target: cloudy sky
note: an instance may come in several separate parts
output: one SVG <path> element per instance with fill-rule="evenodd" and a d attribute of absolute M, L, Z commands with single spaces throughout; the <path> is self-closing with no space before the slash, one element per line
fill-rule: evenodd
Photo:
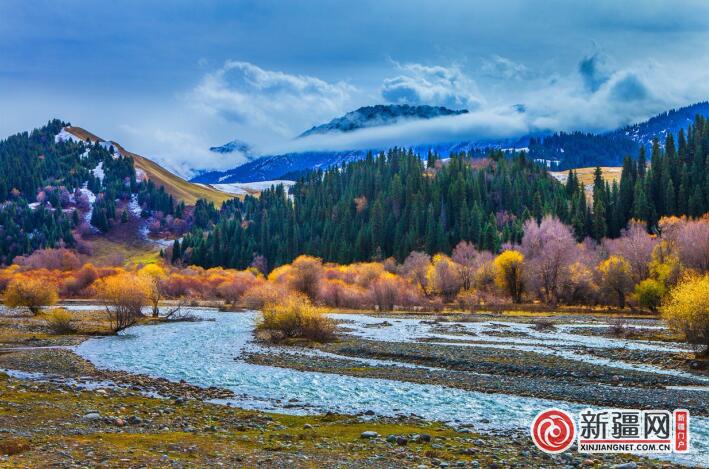
<path fill-rule="evenodd" d="M 55 116 L 86 128 L 188 175 L 194 168 L 223 169 L 239 164 L 239 155 L 228 158 L 208 153 L 207 148 L 236 138 L 252 144 L 259 153 L 415 142 L 419 140 L 513 136 L 544 129 L 602 131 L 646 118 L 660 111 L 709 99 L 709 1 L 581 1 L 364 0 L 350 1 L 318 0 L 291 2 L 283 0 L 191 1 L 45 1 L 3 0 L 0 18 L 0 136 L 33 128 Z M 363 105 L 382 103 L 433 104 L 472 111 L 464 116 L 427 123 L 411 123 L 340 137 L 293 141 L 293 137 L 308 128 Z"/>

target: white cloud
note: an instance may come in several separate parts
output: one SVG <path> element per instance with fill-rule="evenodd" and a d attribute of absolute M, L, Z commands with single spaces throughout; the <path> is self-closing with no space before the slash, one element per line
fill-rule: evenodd
<path fill-rule="evenodd" d="M 315 135 L 278 145 L 274 145 L 263 149 L 268 154 L 276 154 L 292 152 L 311 151 L 367 149 L 386 149 L 391 147 L 404 145 L 409 146 L 432 143 L 454 143 L 462 141 L 507 138 L 526 134 L 529 129 L 525 116 L 511 108 L 469 112 L 461 115 L 440 117 L 426 120 L 405 121 L 392 125 L 362 129 L 350 132 Z"/>
<path fill-rule="evenodd" d="M 142 142 L 139 152 L 130 147 L 126 149 L 134 151 L 157 162 L 167 169 L 184 178 L 188 179 L 196 175 L 195 170 L 224 170 L 229 169 L 246 161 L 246 156 L 237 152 L 232 153 L 227 156 L 208 151 L 209 143 L 201 136 L 190 132 L 150 127 L 136 127 L 129 125 L 121 125 L 120 129 L 129 141 L 136 140 Z"/>
<path fill-rule="evenodd" d="M 486 75 L 492 78 L 509 80 L 514 79 L 518 80 L 527 78 L 531 76 L 531 72 L 525 65 L 513 61 L 505 57 L 495 54 L 483 61 L 482 72 Z"/>
<path fill-rule="evenodd" d="M 391 103 L 440 105 L 454 109 L 463 109 L 474 110 L 480 107 L 482 100 L 479 96 L 476 84 L 455 65 L 450 67 L 438 66 L 428 66 L 416 63 L 404 64 L 396 64 L 401 74 L 395 77 L 385 79 L 381 89 L 382 97 Z"/>
<path fill-rule="evenodd" d="M 288 74 L 283 72 L 267 70 L 247 62 L 229 60 L 219 69 L 205 75 L 188 97 L 194 106 L 210 114 L 218 116 L 228 121 L 247 126 L 256 126 L 263 130 L 269 130 L 277 135 L 288 138 L 301 131 L 308 124 L 331 118 L 347 110 L 353 92 L 355 88 L 343 82 L 329 83 L 313 76 Z"/>

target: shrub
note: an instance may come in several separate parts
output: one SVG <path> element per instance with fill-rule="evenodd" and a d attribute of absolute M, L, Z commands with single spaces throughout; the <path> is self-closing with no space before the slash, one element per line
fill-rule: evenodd
<path fill-rule="evenodd" d="M 311 299 L 315 299 L 319 291 L 320 282 L 322 275 L 322 263 L 320 259 L 311 256 L 301 255 L 292 262 L 291 278 L 289 280 L 289 287 L 306 295 Z"/>
<path fill-rule="evenodd" d="M 77 296 L 91 285 L 98 277 L 98 270 L 91 264 L 89 263 L 84 265 L 77 271 L 73 277 L 66 280 L 62 288 L 62 294 L 71 297 Z"/>
<path fill-rule="evenodd" d="M 250 288 L 257 284 L 262 277 L 257 277 L 250 271 L 241 271 L 239 272 L 235 272 L 232 277 L 224 281 L 217 286 L 217 294 L 223 299 L 233 305 L 240 300 L 244 293 Z"/>
<path fill-rule="evenodd" d="M 371 308 L 373 305 L 373 301 L 369 291 L 355 284 L 348 284 L 339 279 L 326 279 L 322 281 L 318 301 L 322 304 L 333 307 L 351 308 L 358 309 Z"/>
<path fill-rule="evenodd" d="M 510 250 L 506 250 L 496 257 L 494 263 L 496 270 L 496 282 L 499 287 L 507 292 L 512 298 L 513 302 L 520 304 L 523 290 L 522 273 L 524 258 L 523 254 L 518 251 Z"/>
<path fill-rule="evenodd" d="M 55 304 L 58 300 L 57 288 L 51 283 L 46 282 L 41 279 L 24 276 L 17 276 L 11 280 L 6 289 L 4 299 L 5 305 L 12 308 L 17 307 L 26 307 L 35 315 L 39 313 L 43 307 Z"/>
<path fill-rule="evenodd" d="M 22 266 L 24 270 L 28 270 L 43 269 L 69 271 L 78 269 L 81 265 L 80 259 L 73 251 L 63 248 L 57 249 L 42 249 L 38 250 L 26 257 L 20 257 L 15 260 L 18 264 Z"/>
<path fill-rule="evenodd" d="M 291 289 L 306 295 L 311 299 L 315 299 L 319 292 L 320 286 L 320 282 L 323 276 L 323 268 L 322 261 L 318 258 L 305 255 L 301 255 L 294 260 L 290 265 L 284 265 L 277 268 L 269 274 L 268 280 L 278 283 L 285 284 Z"/>
<path fill-rule="evenodd" d="M 699 275 L 688 274 L 669 293 L 663 304 L 663 317 L 671 329 L 684 334 L 688 342 L 703 347 L 706 354 L 709 350 L 709 274 Z"/>
<path fill-rule="evenodd" d="M 664 285 L 656 280 L 652 279 L 645 279 L 636 285 L 634 291 L 635 298 L 639 305 L 647 308 L 656 313 L 658 307 L 660 304 L 665 291 Z"/>
<path fill-rule="evenodd" d="M 30 449 L 30 444 L 26 439 L 18 437 L 8 436 L 10 437 L 4 437 L 0 442 L 0 454 L 10 456 L 22 453 Z"/>
<path fill-rule="evenodd" d="M 475 312 L 477 308 L 476 307 L 480 304 L 481 300 L 479 296 L 476 291 L 471 289 L 472 290 L 463 290 L 457 295 L 456 300 L 460 308 L 463 310 L 471 312 Z"/>
<path fill-rule="evenodd" d="M 76 328 L 72 324 L 72 314 L 63 309 L 57 308 L 46 314 L 45 318 L 50 329 L 57 334 L 67 334 L 76 332 Z"/>
<path fill-rule="evenodd" d="M 294 293 L 277 303 L 269 303 L 264 306 L 262 317 L 256 328 L 257 332 L 264 332 L 268 334 L 270 340 L 276 342 L 286 339 L 299 338 L 322 342 L 334 339 L 335 324 L 323 314 L 322 309 L 315 307 L 305 295 Z"/>
<path fill-rule="evenodd" d="M 288 293 L 287 289 L 269 282 L 257 284 L 247 290 L 242 296 L 242 304 L 249 309 L 262 309 L 267 304 L 273 304 L 283 300 Z"/>

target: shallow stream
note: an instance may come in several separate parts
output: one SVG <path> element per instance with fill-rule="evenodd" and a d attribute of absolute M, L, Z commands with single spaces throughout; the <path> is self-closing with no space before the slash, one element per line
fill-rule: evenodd
<path fill-rule="evenodd" d="M 472 424 L 477 430 L 492 431 L 526 429 L 537 412 L 550 406 L 576 412 L 585 406 L 579 404 L 502 394 L 488 394 L 440 386 L 312 372 L 305 372 L 246 363 L 240 357 L 248 351 L 267 352 L 251 340 L 256 313 L 222 313 L 206 310 L 193 310 L 197 314 L 215 321 L 186 322 L 134 327 L 120 336 L 91 339 L 76 348 L 77 353 L 101 367 L 151 375 L 177 381 L 182 380 L 204 387 L 213 386 L 230 389 L 237 395 L 232 404 L 245 408 L 291 413 L 323 413 L 329 411 L 342 413 L 357 414 L 370 410 L 379 415 L 416 415 L 424 419 L 444 421 L 453 424 Z M 709 450 L 709 418 L 692 417 L 692 452 L 681 456 L 674 455 L 672 460 L 707 465 L 706 456 Z M 367 322 L 382 322 L 383 319 L 360 315 L 345 318 L 355 322 L 355 330 L 373 331 L 378 329 L 365 327 Z M 412 332 L 416 326 L 408 322 L 404 329 Z"/>

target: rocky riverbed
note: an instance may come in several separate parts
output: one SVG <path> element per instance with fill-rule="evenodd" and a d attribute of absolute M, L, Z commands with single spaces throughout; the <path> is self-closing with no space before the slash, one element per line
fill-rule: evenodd
<path fill-rule="evenodd" d="M 450 345 L 415 341 L 386 341 L 356 336 L 361 327 L 342 328 L 341 340 L 332 344 L 304 347 L 253 347 L 249 327 L 252 316 L 235 313 L 208 313 L 217 323 L 169 324 L 139 327 L 118 338 L 94 339 L 79 348 L 80 354 L 96 358 L 98 366 L 77 355 L 73 348 L 41 348 L 79 343 L 92 335 L 56 336 L 34 327 L 28 318 L 15 340 L 0 342 L 0 419 L 0 466 L 23 467 L 374 467 L 616 467 L 673 467 L 677 464 L 625 455 L 584 456 L 573 450 L 561 455 L 546 455 L 535 449 L 525 430 L 508 426 L 495 431 L 496 423 L 483 415 L 469 416 L 471 401 L 457 411 L 461 419 L 451 419 L 445 424 L 410 414 L 426 414 L 433 395 L 421 394 L 418 412 L 410 401 L 401 412 L 382 411 L 382 401 L 395 399 L 391 392 L 443 392 L 450 389 L 501 396 L 510 395 L 509 412 L 529 399 L 563 399 L 586 404 L 635 407 L 675 407 L 672 399 L 682 399 L 694 415 L 706 415 L 705 393 L 665 388 L 696 384 L 690 377 L 610 370 L 601 366 L 525 351 Z M 372 400 L 370 409 L 363 402 L 346 413 L 324 411 L 313 390 L 329 385 L 344 386 L 338 392 Z M 501 340 L 530 339 L 530 334 L 505 325 L 465 336 Z M 376 332 L 396 324 L 400 317 L 374 318 L 363 328 Z M 287 414 L 258 410 L 258 394 Z M 401 383 L 380 393 L 373 389 L 347 387 L 361 384 L 367 386 Z M 12 326 L 0 318 L 2 337 L 12 337 Z M 243 373 L 257 373 L 258 380 L 243 379 Z M 440 326 L 432 316 L 418 318 Z M 447 335 L 452 329 L 446 328 L 434 332 Z M 265 384 L 282 389 L 274 394 Z M 495 407 L 475 407 L 474 413 Z M 338 376 L 330 385 L 325 376 Z M 455 391 L 444 399 L 457 399 Z"/>

